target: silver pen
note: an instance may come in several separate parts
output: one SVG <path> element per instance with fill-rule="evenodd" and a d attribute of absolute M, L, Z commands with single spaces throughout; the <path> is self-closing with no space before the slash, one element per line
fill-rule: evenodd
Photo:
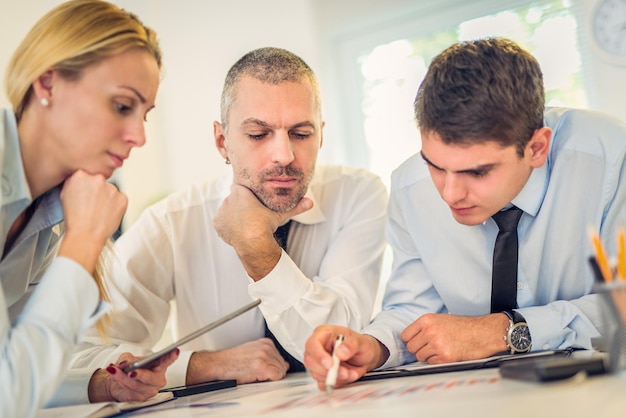
<path fill-rule="evenodd" d="M 339 334 L 336 339 L 333 347 L 332 358 L 333 363 L 328 371 L 325 384 L 326 386 L 326 392 L 329 396 L 332 393 L 336 384 L 340 361 L 336 354 L 336 350 L 341 343 L 343 342 L 345 337 L 343 335 Z"/>

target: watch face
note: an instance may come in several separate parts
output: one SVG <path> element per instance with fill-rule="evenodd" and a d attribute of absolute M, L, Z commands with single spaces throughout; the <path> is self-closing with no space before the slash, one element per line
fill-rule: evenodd
<path fill-rule="evenodd" d="M 530 350 L 531 346 L 531 338 L 529 329 L 526 324 L 515 324 L 510 332 L 510 344 L 513 349 L 518 352 L 526 352 Z"/>
<path fill-rule="evenodd" d="M 606 53 L 612 56 L 622 58 L 626 60 L 626 0 L 600 0 L 596 8 L 592 18 L 592 25 L 593 37 L 598 47 Z"/>

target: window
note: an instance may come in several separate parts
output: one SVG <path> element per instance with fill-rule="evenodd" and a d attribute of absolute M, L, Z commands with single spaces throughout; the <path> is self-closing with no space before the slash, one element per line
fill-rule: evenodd
<path fill-rule="evenodd" d="M 432 58 L 454 42 L 490 36 L 500 36 L 512 39 L 531 52 L 539 61 L 543 69 L 546 92 L 546 105 L 553 106 L 587 107 L 587 99 L 584 88 L 575 8 L 570 1 L 556 0 L 537 0 L 526 2 L 512 2 L 515 6 L 502 10 L 496 10 L 504 2 L 488 2 L 478 17 L 460 18 L 448 27 L 432 27 L 427 32 L 423 30 L 425 17 L 408 27 L 420 28 L 420 32 L 399 37 L 379 43 L 370 43 L 370 47 L 353 48 L 352 55 L 355 59 L 355 65 L 351 71 L 357 71 L 360 82 L 356 96 L 361 101 L 357 106 L 361 121 L 351 120 L 362 125 L 363 150 L 360 156 L 361 161 L 349 161 L 353 164 L 366 167 L 378 174 L 388 185 L 391 171 L 407 158 L 420 149 L 419 133 L 415 125 L 412 104 L 418 87 Z M 436 21 L 445 22 L 455 21 L 444 10 L 427 17 L 430 22 Z"/>

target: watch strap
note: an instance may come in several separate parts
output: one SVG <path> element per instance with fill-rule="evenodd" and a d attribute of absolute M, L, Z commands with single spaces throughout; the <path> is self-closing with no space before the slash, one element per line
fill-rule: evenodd
<path fill-rule="evenodd" d="M 501 311 L 515 324 L 522 322 L 526 322 L 525 318 L 518 311 L 514 310 L 504 310 L 506 311 Z"/>

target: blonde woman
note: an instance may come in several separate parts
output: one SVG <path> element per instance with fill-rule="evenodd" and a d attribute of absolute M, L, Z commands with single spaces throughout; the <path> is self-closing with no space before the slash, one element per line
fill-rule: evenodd
<path fill-rule="evenodd" d="M 154 104 L 160 79 L 161 55 L 155 33 L 131 14 L 111 4 L 97 0 L 77 0 L 58 5 L 37 22 L 14 53 L 7 70 L 6 90 L 13 109 L 0 110 L 0 170 L 2 174 L 0 205 L 0 342 L 0 417 L 32 416 L 38 408 L 46 405 L 111 400 L 144 400 L 154 395 L 165 382 L 165 370 L 177 356 L 176 352 L 153 368 L 124 374 L 119 367 L 136 358 L 127 352 L 118 361 L 94 373 L 78 370 L 66 373 L 72 351 L 85 329 L 103 317 L 102 301 L 107 298 L 97 272 L 98 258 L 108 238 L 116 229 L 126 208 L 127 198 L 106 180 L 123 164 L 133 148 L 145 144 L 144 120 Z"/>

